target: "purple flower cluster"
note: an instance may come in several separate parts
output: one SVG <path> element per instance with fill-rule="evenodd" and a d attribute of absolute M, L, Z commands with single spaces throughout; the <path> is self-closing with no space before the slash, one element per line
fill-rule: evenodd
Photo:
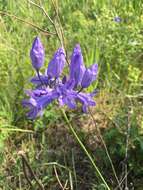
<path fill-rule="evenodd" d="M 45 74 L 40 74 L 39 71 L 42 66 L 43 66 L 44 62 L 45 55 L 43 46 L 39 38 L 37 36 L 33 43 L 32 48 L 30 52 L 31 61 L 34 68 L 37 72 L 37 76 L 31 78 L 31 82 L 35 85 L 35 90 L 27 90 L 26 93 L 30 98 L 23 101 L 23 106 L 28 107 L 29 111 L 27 115 L 29 119 L 34 119 L 38 116 L 42 115 L 44 109 L 51 103 L 55 100 L 58 100 L 59 105 L 62 106 L 66 105 L 70 108 L 74 110 L 77 106 L 78 101 L 82 104 L 82 108 L 83 112 L 87 112 L 89 106 L 95 106 L 95 102 L 93 99 L 94 94 L 95 96 L 95 91 L 91 93 L 82 92 L 83 89 L 88 87 L 97 77 L 98 65 L 94 63 L 90 68 L 86 68 L 83 62 L 83 58 L 80 46 L 79 44 L 76 45 L 71 56 L 71 60 L 69 68 L 69 76 L 63 76 L 61 79 L 61 74 L 65 65 L 66 61 L 64 50 L 60 48 L 56 51 L 48 65 L 47 70 L 46 68 Z"/>

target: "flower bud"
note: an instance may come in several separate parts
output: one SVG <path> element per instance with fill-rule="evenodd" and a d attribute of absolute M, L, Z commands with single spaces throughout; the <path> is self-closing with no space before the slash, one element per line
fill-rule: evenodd
<path fill-rule="evenodd" d="M 63 49 L 61 48 L 59 48 L 55 53 L 53 57 L 48 66 L 47 71 L 47 75 L 51 78 L 58 78 L 60 75 L 64 67 L 66 59 L 65 61 L 65 54 Z"/>
<path fill-rule="evenodd" d="M 98 69 L 98 65 L 97 64 L 93 64 L 90 68 L 87 68 L 83 76 L 83 78 L 81 84 L 82 88 L 87 88 L 96 78 Z"/>
<path fill-rule="evenodd" d="M 80 85 L 83 75 L 85 71 L 85 67 L 83 62 L 83 58 L 80 46 L 81 45 L 77 44 L 74 49 L 71 57 L 70 70 L 70 79 L 74 80 L 72 79 L 74 79 L 75 83 L 75 87 L 78 87 L 76 86 Z"/>
<path fill-rule="evenodd" d="M 33 45 L 32 43 L 32 48 L 30 52 L 30 55 L 33 67 L 37 70 L 38 70 L 43 66 L 44 62 L 45 54 L 43 46 L 39 38 L 37 36 L 34 40 Z"/>

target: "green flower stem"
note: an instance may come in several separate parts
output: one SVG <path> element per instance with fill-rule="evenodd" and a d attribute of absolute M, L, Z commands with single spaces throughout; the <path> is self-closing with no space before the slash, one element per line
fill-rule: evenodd
<path fill-rule="evenodd" d="M 109 190 L 110 190 L 110 188 L 106 182 L 104 178 L 96 165 L 92 157 L 82 142 L 78 136 L 76 132 L 70 122 L 64 110 L 62 109 L 61 108 L 64 117 L 72 133 L 79 144 L 87 156 L 94 168 L 101 179 L 107 188 Z"/>

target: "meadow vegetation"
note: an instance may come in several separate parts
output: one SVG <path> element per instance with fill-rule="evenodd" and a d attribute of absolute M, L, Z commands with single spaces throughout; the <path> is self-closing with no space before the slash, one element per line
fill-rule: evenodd
<path fill-rule="evenodd" d="M 65 46 L 67 50 L 67 55 L 70 56 L 73 48 L 76 43 L 80 43 L 85 63 L 88 66 L 96 62 L 99 66 L 98 78 L 94 84 L 87 89 L 91 91 L 97 87 L 98 92 L 95 98 L 97 105 L 92 109 L 93 117 L 88 114 L 83 114 L 80 109 L 72 111 L 65 107 L 65 111 L 69 120 L 73 126 L 81 140 L 87 148 L 108 184 L 111 189 L 117 189 L 142 190 L 143 186 L 143 113 L 143 16 L 143 4 L 142 0 L 77 0 L 58 1 L 58 8 L 60 20 L 64 32 Z M 32 87 L 28 79 L 35 74 L 30 61 L 29 52 L 34 38 L 38 35 L 41 39 L 46 51 L 46 65 L 51 58 L 55 50 L 60 47 L 60 43 L 56 35 L 48 35 L 48 32 L 55 33 L 54 27 L 44 14 L 40 8 L 35 6 L 32 2 L 42 5 L 50 16 L 58 25 L 54 7 L 51 0 L 34 1 L 22 0 L 4 0 L 0 2 L 0 114 L 0 189 L 5 190 L 25 190 L 32 189 L 25 176 L 23 170 L 22 159 L 18 152 L 23 151 L 25 156 L 38 179 L 44 185 L 45 189 L 50 190 L 66 189 L 73 190 L 104 190 L 106 188 L 77 142 L 67 128 L 67 123 L 62 113 L 58 107 L 53 104 L 48 106 L 43 117 L 32 121 L 26 118 L 26 112 L 23 108 L 21 103 L 25 96 L 24 90 Z M 103 139 L 109 152 L 111 158 L 119 180 L 121 183 L 119 188 L 102 140 Z M 29 170 L 27 169 L 28 176 L 34 189 L 40 189 Z M 115 17 L 120 17 L 120 21 L 116 23 Z M 39 29 L 42 29 L 47 32 L 43 32 Z"/>

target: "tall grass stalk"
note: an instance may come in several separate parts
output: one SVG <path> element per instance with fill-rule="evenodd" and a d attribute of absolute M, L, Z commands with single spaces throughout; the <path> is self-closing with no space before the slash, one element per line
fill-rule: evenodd
<path fill-rule="evenodd" d="M 24 23 L 27 24 L 32 27 L 39 30 L 40 31 L 46 35 L 57 35 L 55 33 L 49 32 L 32 23 L 28 21 L 24 20 L 23 19 L 16 16 L 12 14 L 8 14 L 10 13 L 4 11 L 0 11 L 0 15 L 4 15 L 12 18 Z"/>
<path fill-rule="evenodd" d="M 111 165 L 112 170 L 116 180 L 118 184 L 119 189 L 122 190 L 120 186 L 120 182 L 117 176 L 113 163 L 109 153 L 108 149 L 104 140 L 101 133 L 99 128 L 96 126 L 96 122 L 95 121 L 94 116 L 91 110 L 90 111 L 90 115 L 92 119 L 94 124 L 96 127 L 98 134 L 99 137 L 104 147 L 106 154 Z"/>
<path fill-rule="evenodd" d="M 65 120 L 67 123 L 69 127 L 71 132 L 75 138 L 82 149 L 90 161 L 97 174 L 105 185 L 108 190 L 110 190 L 110 188 L 104 178 L 100 171 L 96 165 L 92 157 L 82 142 L 74 129 L 67 116 L 64 110 L 62 108 L 61 110 Z"/>

